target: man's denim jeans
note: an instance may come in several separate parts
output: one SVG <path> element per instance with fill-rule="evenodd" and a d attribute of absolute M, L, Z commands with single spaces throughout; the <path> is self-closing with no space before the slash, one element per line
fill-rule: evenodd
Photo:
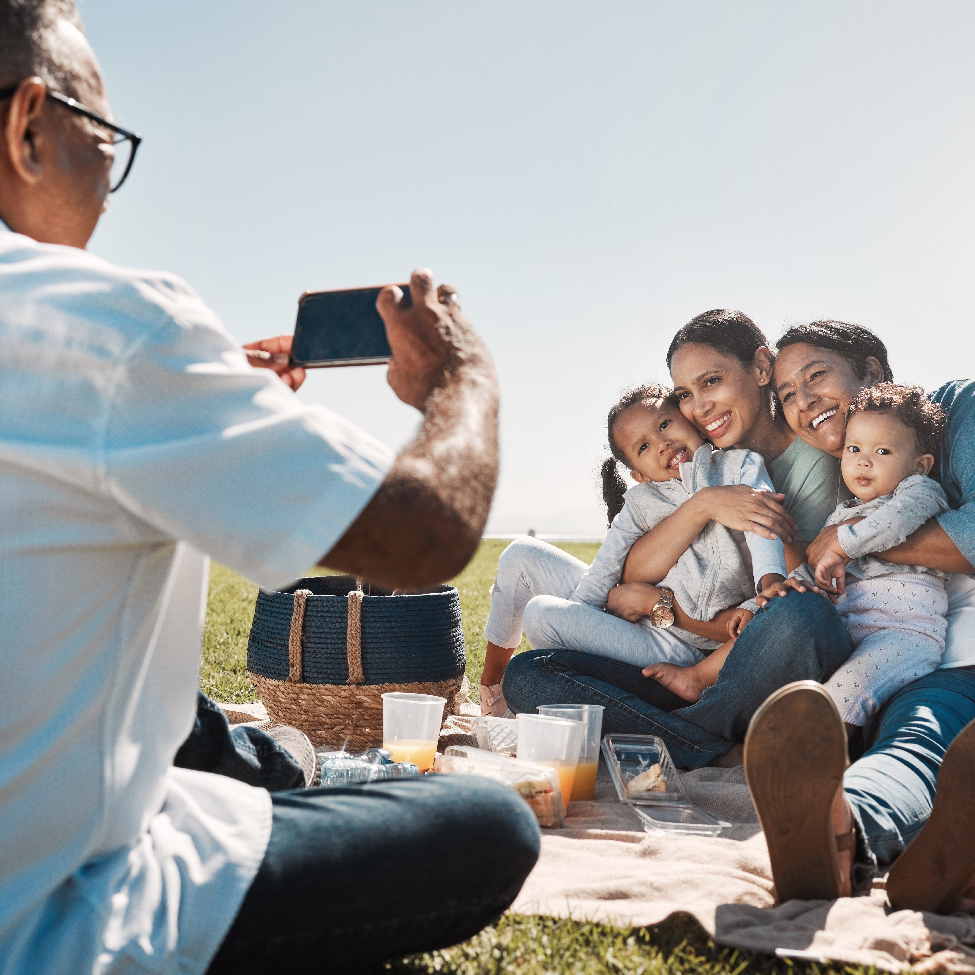
<path fill-rule="evenodd" d="M 198 692 L 196 717 L 192 731 L 175 756 L 174 766 L 221 774 L 273 792 L 303 786 L 305 781 L 304 772 L 296 760 L 268 734 L 255 727 L 239 726 L 231 729 L 225 713 L 202 692 Z"/>
<path fill-rule="evenodd" d="M 178 754 L 179 765 L 232 776 L 272 790 L 272 827 L 267 852 L 236 919 L 208 970 L 211 975 L 267 975 L 305 971 L 330 972 L 357 970 L 402 955 L 446 946 L 469 938 L 509 907 L 538 858 L 541 832 L 527 804 L 511 790 L 489 780 L 462 776 L 429 776 L 344 788 L 273 791 L 283 778 L 303 777 L 301 770 L 271 737 L 253 729 L 231 729 L 214 703 L 201 694 L 195 730 Z"/>

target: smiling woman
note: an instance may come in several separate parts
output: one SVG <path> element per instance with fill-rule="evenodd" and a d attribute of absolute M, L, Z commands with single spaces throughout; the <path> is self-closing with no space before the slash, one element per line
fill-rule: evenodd
<path fill-rule="evenodd" d="M 893 379 L 886 347 L 877 335 L 858 325 L 834 321 L 818 321 L 791 327 L 778 339 L 775 369 L 776 387 L 788 425 L 809 445 L 837 457 L 842 455 L 846 423 L 846 411 L 859 389 Z"/>

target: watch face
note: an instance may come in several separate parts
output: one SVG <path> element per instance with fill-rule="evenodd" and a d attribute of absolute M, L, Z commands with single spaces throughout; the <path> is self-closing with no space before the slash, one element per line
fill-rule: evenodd
<path fill-rule="evenodd" d="M 674 622 L 675 618 L 672 610 L 668 608 L 658 606 L 653 609 L 651 616 L 651 621 L 654 626 L 665 628 L 671 626 Z"/>

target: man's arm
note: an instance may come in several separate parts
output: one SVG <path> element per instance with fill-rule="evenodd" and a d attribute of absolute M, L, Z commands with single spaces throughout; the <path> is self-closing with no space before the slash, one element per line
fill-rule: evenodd
<path fill-rule="evenodd" d="M 413 274 L 411 282 L 412 308 L 400 308 L 400 289 L 388 286 L 381 292 L 376 306 L 384 320 L 393 355 L 386 378 L 398 397 L 425 415 L 416 439 L 399 455 L 377 493 L 320 564 L 390 587 L 421 589 L 457 575 L 475 552 L 486 521 L 497 478 L 497 384 L 493 366 L 479 337 L 461 313 L 453 289 L 445 284 L 435 290 L 431 272 L 422 268 Z"/>

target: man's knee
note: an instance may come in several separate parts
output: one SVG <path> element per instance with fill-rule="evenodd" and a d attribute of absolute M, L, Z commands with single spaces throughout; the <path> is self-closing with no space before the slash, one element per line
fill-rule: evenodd
<path fill-rule="evenodd" d="M 512 899 L 539 857 L 541 836 L 536 818 L 525 800 L 511 789 L 488 779 L 472 776 L 432 776 L 430 785 L 443 792 L 441 809 L 449 807 L 454 811 L 454 823 L 438 823 L 438 831 L 444 828 L 450 829 L 454 836 L 465 835 L 469 838 L 469 849 L 491 850 L 493 863 L 491 873 L 495 878 L 495 886 L 500 893 L 510 889 Z"/>

